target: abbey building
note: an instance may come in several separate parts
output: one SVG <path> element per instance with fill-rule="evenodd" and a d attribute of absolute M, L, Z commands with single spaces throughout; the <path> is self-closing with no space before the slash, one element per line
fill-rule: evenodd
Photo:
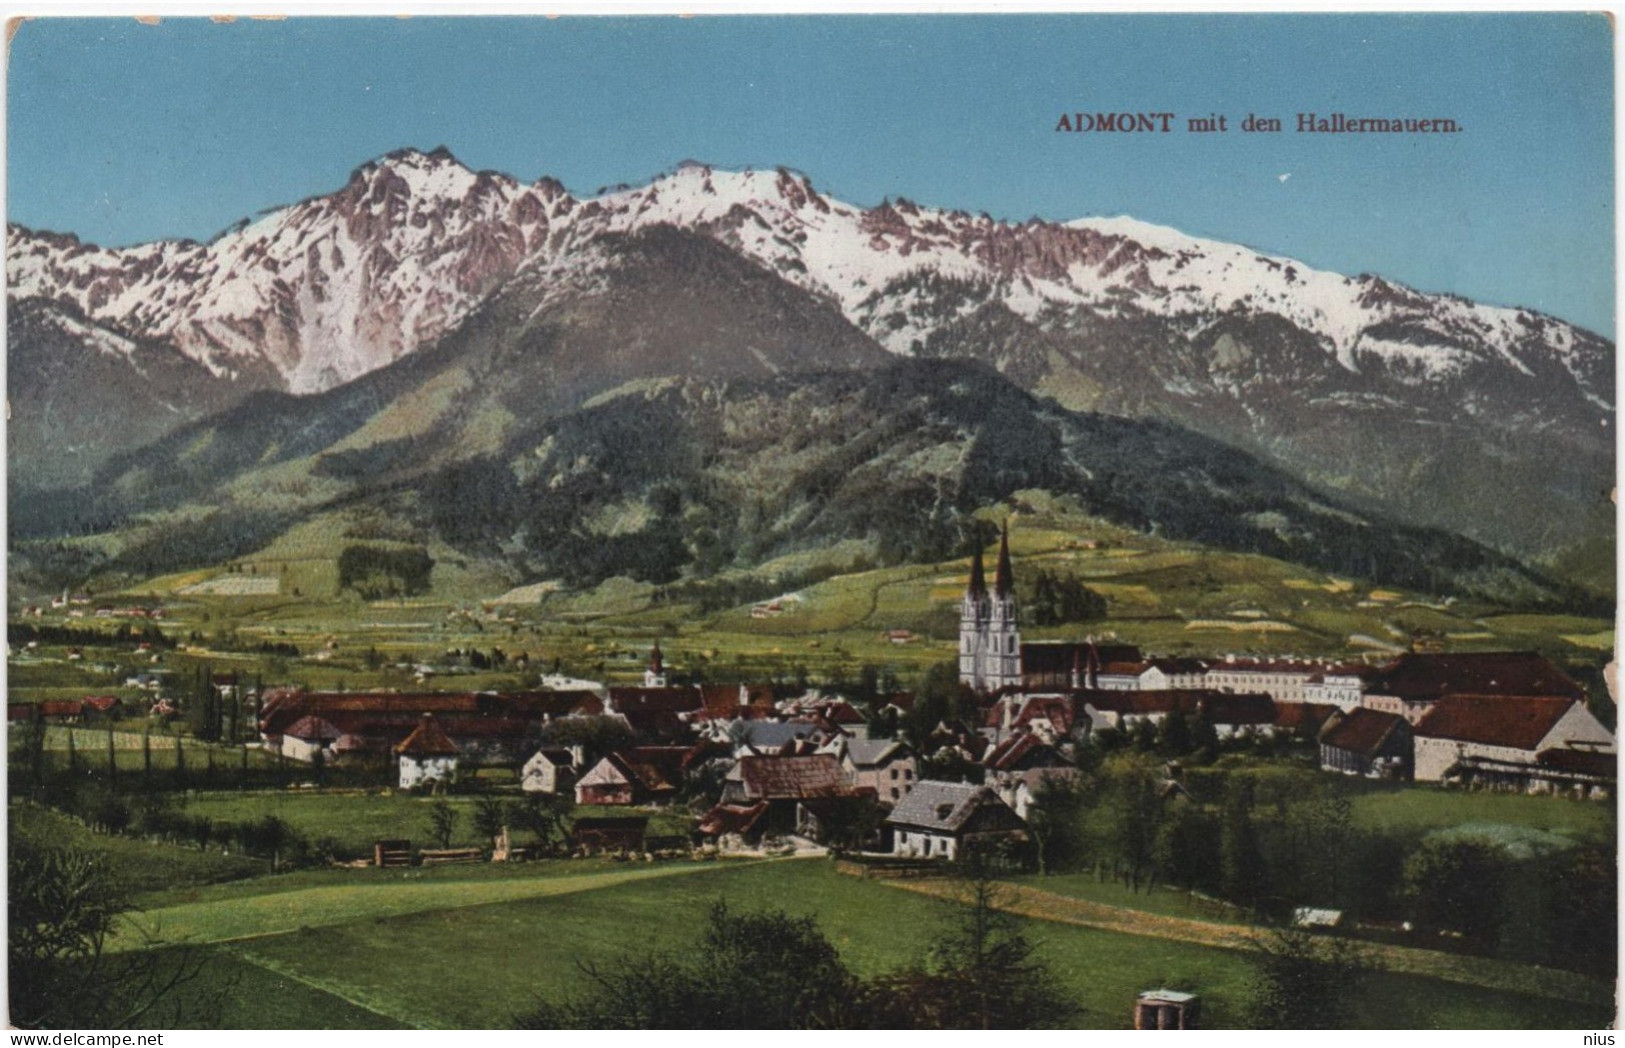
<path fill-rule="evenodd" d="M 1022 684 L 1021 647 L 1008 544 L 1008 524 L 1002 532 L 993 589 L 990 593 L 986 583 L 981 550 L 977 549 L 972 564 L 970 582 L 962 602 L 959 656 L 960 681 L 982 693 Z"/>

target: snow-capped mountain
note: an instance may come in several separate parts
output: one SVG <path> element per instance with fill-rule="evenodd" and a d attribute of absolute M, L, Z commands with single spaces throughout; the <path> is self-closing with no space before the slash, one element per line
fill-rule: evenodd
<path fill-rule="evenodd" d="M 402 150 L 360 167 L 340 191 L 266 213 L 211 242 L 162 241 L 130 248 L 102 249 L 62 236 L 11 226 L 7 254 L 10 295 L 71 302 L 88 317 L 142 337 L 166 339 L 219 375 L 231 375 L 256 358 L 272 364 L 291 392 L 316 392 L 364 374 L 439 336 L 522 265 L 554 267 L 597 234 L 668 223 L 705 232 L 806 289 L 835 301 L 852 320 L 893 353 L 916 353 L 935 330 L 974 307 L 967 301 L 946 315 L 917 284 L 920 275 L 979 286 L 1025 321 L 1039 323 L 1058 309 L 1193 319 L 1237 311 L 1280 316 L 1317 338 L 1331 361 L 1349 371 L 1378 367 L 1414 384 L 1445 378 L 1487 358 L 1526 375 L 1543 355 L 1559 361 L 1598 408 L 1611 409 L 1612 387 L 1598 367 L 1611 347 L 1574 326 L 1526 310 L 1479 305 L 1451 296 L 1421 294 L 1368 275 L 1353 278 L 1127 218 L 1011 223 L 899 201 L 866 210 L 825 197 L 802 175 L 782 170 L 730 172 L 690 163 L 647 184 L 580 201 L 549 178 L 527 185 L 499 173 L 470 171 L 444 150 Z M 1401 339 L 1381 333 L 1395 319 L 1414 324 Z"/>
<path fill-rule="evenodd" d="M 308 394 L 343 385 L 440 340 L 506 288 L 519 283 L 537 315 L 554 299 L 590 296 L 606 238 L 666 225 L 705 237 L 834 308 L 862 333 L 895 355 L 977 358 L 1067 407 L 1169 419 L 1423 524 L 1444 526 L 1535 558 L 1554 558 L 1604 532 L 1612 470 L 1613 344 L 1548 315 L 1414 291 L 1369 274 L 1352 277 L 1124 217 L 1012 223 L 898 200 L 863 209 L 821 194 L 806 176 L 785 170 L 729 172 L 689 162 L 647 184 L 580 199 L 549 178 L 528 185 L 502 174 L 470 171 L 446 151 L 401 150 L 358 168 L 340 191 L 268 212 L 206 244 L 180 240 L 105 250 L 63 235 L 8 228 L 8 294 L 13 301 L 44 300 L 92 325 L 101 352 L 118 353 L 118 340 L 171 347 L 228 383 Z"/>
<path fill-rule="evenodd" d="M 7 253 L 10 295 L 70 302 L 93 319 L 143 337 L 165 339 L 218 375 L 235 376 L 268 363 L 291 392 L 317 392 L 360 376 L 440 336 L 528 258 L 543 250 L 552 219 L 574 205 L 562 188 L 545 181 L 526 187 L 505 176 L 470 172 L 447 153 L 404 151 L 360 167 L 341 191 L 263 214 L 206 244 L 171 240 L 110 251 L 81 244 L 75 239 L 11 227 Z"/>

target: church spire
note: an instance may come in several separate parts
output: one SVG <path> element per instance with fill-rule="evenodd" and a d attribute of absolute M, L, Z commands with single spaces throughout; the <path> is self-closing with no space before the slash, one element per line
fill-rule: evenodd
<path fill-rule="evenodd" d="M 1002 528 L 999 553 L 996 572 L 994 593 L 997 598 L 1004 598 L 1010 596 L 1012 581 L 1012 572 L 1008 544 L 1008 520 Z"/>
<path fill-rule="evenodd" d="M 970 581 L 966 595 L 976 600 L 986 596 L 987 592 L 982 553 L 979 544 L 973 554 Z"/>
<path fill-rule="evenodd" d="M 662 688 L 668 686 L 668 680 L 663 661 L 663 656 L 657 639 L 652 647 L 648 665 L 644 674 L 644 686 L 650 688 Z"/>

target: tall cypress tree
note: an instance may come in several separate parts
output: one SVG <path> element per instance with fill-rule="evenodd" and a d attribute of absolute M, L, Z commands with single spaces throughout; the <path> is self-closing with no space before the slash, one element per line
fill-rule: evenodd
<path fill-rule="evenodd" d="M 34 790 L 37 798 L 43 795 L 46 766 L 45 761 L 45 742 L 46 728 L 40 707 L 37 703 L 32 706 L 30 711 L 28 745 Z"/>
<path fill-rule="evenodd" d="M 1221 892 L 1230 901 L 1244 905 L 1254 913 L 1259 912 L 1270 893 L 1268 875 L 1254 820 L 1254 783 L 1250 778 L 1242 777 L 1232 783 L 1221 812 L 1220 861 Z"/>

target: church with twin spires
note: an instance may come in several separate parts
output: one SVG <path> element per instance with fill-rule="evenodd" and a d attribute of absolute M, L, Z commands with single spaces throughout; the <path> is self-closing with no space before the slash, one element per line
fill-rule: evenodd
<path fill-rule="evenodd" d="M 1008 523 L 1002 529 L 993 589 L 988 591 L 981 549 L 977 548 L 972 561 L 970 581 L 962 602 L 959 655 L 959 675 L 961 682 L 984 694 L 1022 683 L 1022 656 L 1009 550 Z"/>

